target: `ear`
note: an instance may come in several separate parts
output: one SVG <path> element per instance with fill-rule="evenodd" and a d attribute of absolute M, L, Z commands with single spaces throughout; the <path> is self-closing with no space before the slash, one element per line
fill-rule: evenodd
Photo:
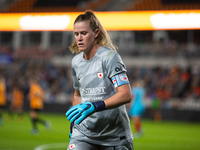
<path fill-rule="evenodd" d="M 98 37 L 99 33 L 99 29 L 96 29 L 95 32 L 95 39 Z"/>

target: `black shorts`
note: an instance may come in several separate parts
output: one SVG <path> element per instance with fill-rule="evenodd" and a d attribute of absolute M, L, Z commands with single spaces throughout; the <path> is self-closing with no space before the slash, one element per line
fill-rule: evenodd
<path fill-rule="evenodd" d="M 36 112 L 40 112 L 42 110 L 40 109 L 34 109 L 32 108 L 31 110 Z"/>
<path fill-rule="evenodd" d="M 6 105 L 0 105 L 0 107 L 2 110 L 5 106 Z"/>

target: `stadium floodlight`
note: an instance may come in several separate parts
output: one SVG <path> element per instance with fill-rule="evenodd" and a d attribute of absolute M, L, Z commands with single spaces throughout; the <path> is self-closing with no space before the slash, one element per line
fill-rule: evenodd
<path fill-rule="evenodd" d="M 157 13 L 151 16 L 150 20 L 151 20 L 152 25 L 154 29 L 199 29 L 200 27 L 200 13 L 191 12 L 189 13 L 167 13 L 169 14 L 163 13 Z"/>
<path fill-rule="evenodd" d="M 20 26 L 22 30 L 65 30 L 68 26 L 70 21 L 70 17 L 67 15 L 48 15 L 44 16 L 38 15 L 34 16 L 30 15 L 26 15 L 26 16 L 21 17 L 19 21 Z"/>

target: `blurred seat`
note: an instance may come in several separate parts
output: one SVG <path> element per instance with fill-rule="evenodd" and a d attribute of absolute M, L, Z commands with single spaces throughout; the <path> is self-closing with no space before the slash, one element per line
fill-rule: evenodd
<path fill-rule="evenodd" d="M 185 2 L 181 3 L 163 3 L 162 0 L 138 0 L 138 1 L 129 6 L 126 10 L 131 11 L 149 10 L 177 10 L 194 9 L 200 9 L 200 4 L 199 2 L 183 3 Z"/>
<path fill-rule="evenodd" d="M 90 9 L 91 10 L 95 10 L 106 4 L 106 3 L 110 1 L 108 0 L 97 0 L 95 1 L 88 1 L 88 2 L 85 7 L 84 9 L 86 10 Z"/>
<path fill-rule="evenodd" d="M 21 59 L 32 59 L 30 58 L 37 59 L 49 59 L 53 56 L 53 52 L 52 51 L 44 50 L 43 52 L 39 46 L 22 46 L 20 47 L 14 51 L 13 56 L 14 58 Z"/>
<path fill-rule="evenodd" d="M 20 0 L 18 1 L 17 1 L 11 4 L 7 7 L 2 10 L 3 13 L 14 13 L 19 12 L 17 13 L 22 12 L 20 13 L 27 12 L 71 12 L 80 11 L 77 6 L 73 6 L 69 5 L 70 6 L 65 5 L 55 6 L 48 6 L 50 5 L 44 6 L 36 5 L 39 0 Z"/>
<path fill-rule="evenodd" d="M 109 0 L 83 0 L 85 1 L 79 0 L 63 0 L 63 6 L 59 1 L 59 5 L 51 5 L 50 4 L 51 1 L 43 0 L 44 1 L 43 3 L 42 0 L 19 0 L 11 4 L 7 7 L 2 10 L 3 13 L 12 13 L 34 12 L 77 12 L 84 11 L 88 9 L 93 10 L 95 10 L 103 5 L 107 2 L 109 2 Z M 52 1 L 53 2 L 56 4 L 55 1 Z M 45 1 L 46 3 L 47 1 L 46 6 L 45 5 Z M 38 3 L 39 2 L 41 3 Z"/>
<path fill-rule="evenodd" d="M 10 54 L 11 52 L 10 46 L 8 45 L 0 45 L 0 54 Z"/>

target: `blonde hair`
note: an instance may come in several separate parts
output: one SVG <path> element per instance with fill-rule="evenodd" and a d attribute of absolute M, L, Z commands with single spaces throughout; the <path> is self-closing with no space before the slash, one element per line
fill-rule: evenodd
<path fill-rule="evenodd" d="M 89 24 L 93 32 L 95 32 L 96 29 L 99 29 L 99 34 L 94 44 L 98 44 L 102 46 L 108 47 L 114 50 L 115 51 L 117 51 L 117 47 L 114 45 L 113 44 L 107 32 L 100 22 L 96 16 L 92 11 L 88 10 L 83 14 L 81 14 L 75 19 L 74 24 L 78 22 L 89 21 Z M 76 53 L 76 54 L 80 52 L 80 50 L 79 50 L 76 42 L 75 40 L 69 48 L 70 49 L 72 53 Z"/>

